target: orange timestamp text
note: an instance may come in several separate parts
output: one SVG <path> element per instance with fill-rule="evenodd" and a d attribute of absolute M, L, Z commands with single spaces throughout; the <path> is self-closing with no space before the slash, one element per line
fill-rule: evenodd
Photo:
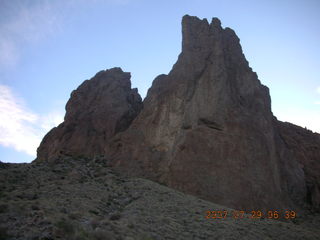
<path fill-rule="evenodd" d="M 263 218 L 274 219 L 287 219 L 287 220 L 296 218 L 297 216 L 296 212 L 292 210 L 283 210 L 285 211 L 274 210 L 262 211 L 258 210 L 246 211 L 234 210 L 230 211 L 224 210 L 216 210 L 212 211 L 206 211 L 206 215 L 205 218 L 208 219 L 226 219 L 227 217 L 235 219 L 259 219 Z"/>

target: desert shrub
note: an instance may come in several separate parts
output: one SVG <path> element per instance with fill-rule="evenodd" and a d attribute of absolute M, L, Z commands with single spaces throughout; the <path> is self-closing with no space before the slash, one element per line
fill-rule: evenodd
<path fill-rule="evenodd" d="M 90 225 L 92 229 L 96 229 L 100 224 L 100 223 L 99 219 L 95 218 L 93 219 L 91 219 L 90 224 Z"/>
<path fill-rule="evenodd" d="M 57 229 L 56 234 L 60 236 L 70 236 L 74 234 L 75 233 L 75 229 L 73 224 L 71 222 L 64 219 L 62 219 L 54 224 Z"/>
<path fill-rule="evenodd" d="M 90 239 L 89 237 L 89 233 L 87 232 L 82 228 L 78 228 L 72 239 L 75 240 L 86 240 Z"/>
<path fill-rule="evenodd" d="M 143 240 L 154 240 L 154 238 L 146 234 L 144 235 L 142 235 L 140 239 Z"/>
<path fill-rule="evenodd" d="M 40 210 L 39 205 L 39 203 L 38 203 L 31 205 L 31 209 L 36 211 L 39 210 Z"/>
<path fill-rule="evenodd" d="M 99 230 L 92 232 L 91 237 L 90 239 L 95 240 L 102 240 L 111 239 L 115 239 L 115 237 L 113 233 L 109 231 L 103 230 Z"/>
<path fill-rule="evenodd" d="M 5 213 L 7 211 L 8 207 L 8 205 L 6 204 L 0 204 L 0 213 Z"/>
<path fill-rule="evenodd" d="M 91 227 L 96 230 L 90 230 L 88 229 L 86 230 L 79 225 L 75 225 L 71 222 L 66 220 L 67 219 L 61 219 L 61 220 L 55 223 L 55 237 L 60 238 L 64 238 L 72 240 L 98 240 L 115 239 L 113 233 L 111 232 L 100 229 L 99 228 L 100 223 L 98 219 L 94 219 L 94 220 L 90 222 Z"/>
<path fill-rule="evenodd" d="M 78 212 L 73 212 L 71 213 L 67 216 L 71 219 L 75 220 L 80 219 L 82 215 Z"/>
<path fill-rule="evenodd" d="M 110 220 L 119 220 L 121 217 L 122 216 L 118 213 L 116 213 L 110 216 Z"/>
<path fill-rule="evenodd" d="M 128 228 L 133 229 L 135 228 L 134 224 L 130 223 L 128 224 Z"/>
<path fill-rule="evenodd" d="M 99 215 L 99 212 L 96 210 L 92 209 L 87 212 L 97 215 Z"/>

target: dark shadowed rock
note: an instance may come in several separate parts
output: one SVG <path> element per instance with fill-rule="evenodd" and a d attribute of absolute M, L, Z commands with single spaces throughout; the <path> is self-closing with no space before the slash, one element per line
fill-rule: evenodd
<path fill-rule="evenodd" d="M 277 128 L 281 138 L 284 143 L 286 147 L 291 153 L 294 158 L 298 160 L 305 174 L 305 178 L 307 190 L 306 200 L 309 205 L 310 203 L 312 210 L 319 211 L 320 209 L 320 134 L 311 132 L 311 131 L 287 122 L 276 121 Z M 293 189 L 296 186 L 292 186 Z"/>
<path fill-rule="evenodd" d="M 154 81 L 144 101 L 144 108 L 128 129 L 115 137 L 106 149 L 115 166 L 131 174 L 162 182 L 173 188 L 234 208 L 250 210 L 255 209 L 275 209 L 294 208 L 305 201 L 306 192 L 304 171 L 298 161 L 286 147 L 274 124 L 268 88 L 260 83 L 256 74 L 249 66 L 243 54 L 239 39 L 231 28 L 222 28 L 220 21 L 215 17 L 209 25 L 206 19 L 202 20 L 189 16 L 184 16 L 182 22 L 182 51 L 177 61 L 168 75 L 160 75 Z"/>
<path fill-rule="evenodd" d="M 104 153 L 104 147 L 109 140 L 117 133 L 125 130 L 140 111 L 142 107 L 141 98 L 136 89 L 131 89 L 130 73 L 124 72 L 119 68 L 112 68 L 112 69 L 98 72 L 92 79 L 84 81 L 72 94 L 66 106 L 66 114 L 63 122 L 57 127 L 52 129 L 44 138 L 37 151 L 37 161 L 52 161 L 60 155 L 85 156 L 90 157 Z"/>

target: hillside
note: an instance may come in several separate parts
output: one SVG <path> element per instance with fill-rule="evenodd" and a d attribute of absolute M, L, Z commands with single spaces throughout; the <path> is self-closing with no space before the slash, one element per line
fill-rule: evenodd
<path fill-rule="evenodd" d="M 188 195 L 151 181 L 139 178 L 127 178 L 111 169 L 105 159 L 81 159 L 63 158 L 53 164 L 1 164 L 0 171 L 0 187 L 1 191 L 0 200 L 0 239 L 19 239 L 23 240 L 40 239 L 66 239 L 70 240 L 91 239 L 147 240 L 156 239 L 296 239 L 319 239 L 320 231 L 318 227 L 320 223 L 320 215 L 307 215 L 303 217 L 298 214 L 297 218 L 289 220 L 250 219 L 251 214 L 247 215 L 242 219 L 234 219 L 231 214 L 234 210 Z M 229 215 L 224 219 L 206 219 L 208 210 L 212 211 L 227 210 Z"/>

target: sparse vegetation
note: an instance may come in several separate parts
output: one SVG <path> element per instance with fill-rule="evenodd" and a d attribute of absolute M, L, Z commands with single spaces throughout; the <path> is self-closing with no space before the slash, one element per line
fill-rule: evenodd
<path fill-rule="evenodd" d="M 73 237 L 73 240 L 90 240 L 90 238 L 89 233 L 82 228 L 78 228 Z"/>
<path fill-rule="evenodd" d="M 5 213 L 7 210 L 8 209 L 8 205 L 6 204 L 0 204 L 0 214 L 3 213 Z"/>
<path fill-rule="evenodd" d="M 71 236 L 75 233 L 75 229 L 73 224 L 69 221 L 65 219 L 62 219 L 55 223 L 56 231 L 55 233 L 59 236 Z"/>
<path fill-rule="evenodd" d="M 105 230 L 99 230 L 92 232 L 91 237 L 92 235 L 92 240 L 99 240 L 114 239 L 115 237 L 113 233 Z"/>
<path fill-rule="evenodd" d="M 93 219 L 91 219 L 90 224 L 90 225 L 93 230 L 97 228 L 100 224 L 100 223 L 99 219 L 95 218 Z"/>
<path fill-rule="evenodd" d="M 90 209 L 89 212 L 90 213 L 97 215 L 99 215 L 99 212 L 98 211 L 94 209 Z"/>
<path fill-rule="evenodd" d="M 73 212 L 69 214 L 68 217 L 69 218 L 73 220 L 76 220 L 81 218 L 81 213 L 77 212 Z"/>
<path fill-rule="evenodd" d="M 118 213 L 114 213 L 116 214 L 112 214 L 110 217 L 110 220 L 115 221 L 115 220 L 119 220 L 121 217 L 122 216 Z"/>
<path fill-rule="evenodd" d="M 309 239 L 316 239 L 315 235 L 320 232 L 314 227 L 320 222 L 315 219 L 310 226 L 301 220 L 301 224 L 273 222 L 268 220 L 260 222 L 252 227 L 253 221 L 240 221 L 236 222 L 227 220 L 218 222 L 205 219 L 200 215 L 209 209 L 215 209 L 220 206 L 181 193 L 147 180 L 139 179 L 129 179 L 119 180 L 122 176 L 117 176 L 107 170 L 108 174 L 98 181 L 90 177 L 98 166 L 89 165 L 85 162 L 78 162 L 66 163 L 68 162 L 57 163 L 56 169 L 64 169 L 64 172 L 55 173 L 42 165 L 33 165 L 34 167 L 28 169 L 28 175 L 20 182 L 30 186 L 27 191 L 19 185 L 15 185 L 15 191 L 9 192 L 13 185 L 6 182 L 0 182 L 1 188 L 0 193 L 8 195 L 7 199 L 0 201 L 0 223 L 2 227 L 0 233 L 0 240 L 5 239 L 9 240 L 8 233 L 25 236 L 25 240 L 38 239 L 96 240 L 105 239 L 151 240 L 171 238 L 178 239 L 208 239 L 215 234 L 230 234 L 226 237 L 236 238 L 232 233 L 225 232 L 225 229 L 241 226 L 241 234 L 247 234 L 254 239 L 268 231 L 272 239 L 278 237 L 286 240 L 294 236 L 310 236 Z M 72 176 L 71 171 L 80 172 L 86 177 L 83 184 L 71 180 Z M 42 184 L 38 190 L 35 179 Z M 31 200 L 34 194 L 38 195 L 36 200 Z M 58 178 L 60 185 L 58 190 L 56 183 Z M 60 174 L 65 174 L 65 179 L 60 178 Z M 104 187 L 104 183 L 108 183 L 108 188 Z M 0 177 L 2 172 L 5 169 L 0 169 Z M 25 164 L 20 171 L 24 171 Z M 19 194 L 23 198 L 16 198 Z M 249 234 L 247 229 L 251 229 Z"/>
<path fill-rule="evenodd" d="M 37 203 L 32 205 L 31 204 L 31 209 L 35 211 L 40 210 L 39 205 L 39 203 Z"/>

